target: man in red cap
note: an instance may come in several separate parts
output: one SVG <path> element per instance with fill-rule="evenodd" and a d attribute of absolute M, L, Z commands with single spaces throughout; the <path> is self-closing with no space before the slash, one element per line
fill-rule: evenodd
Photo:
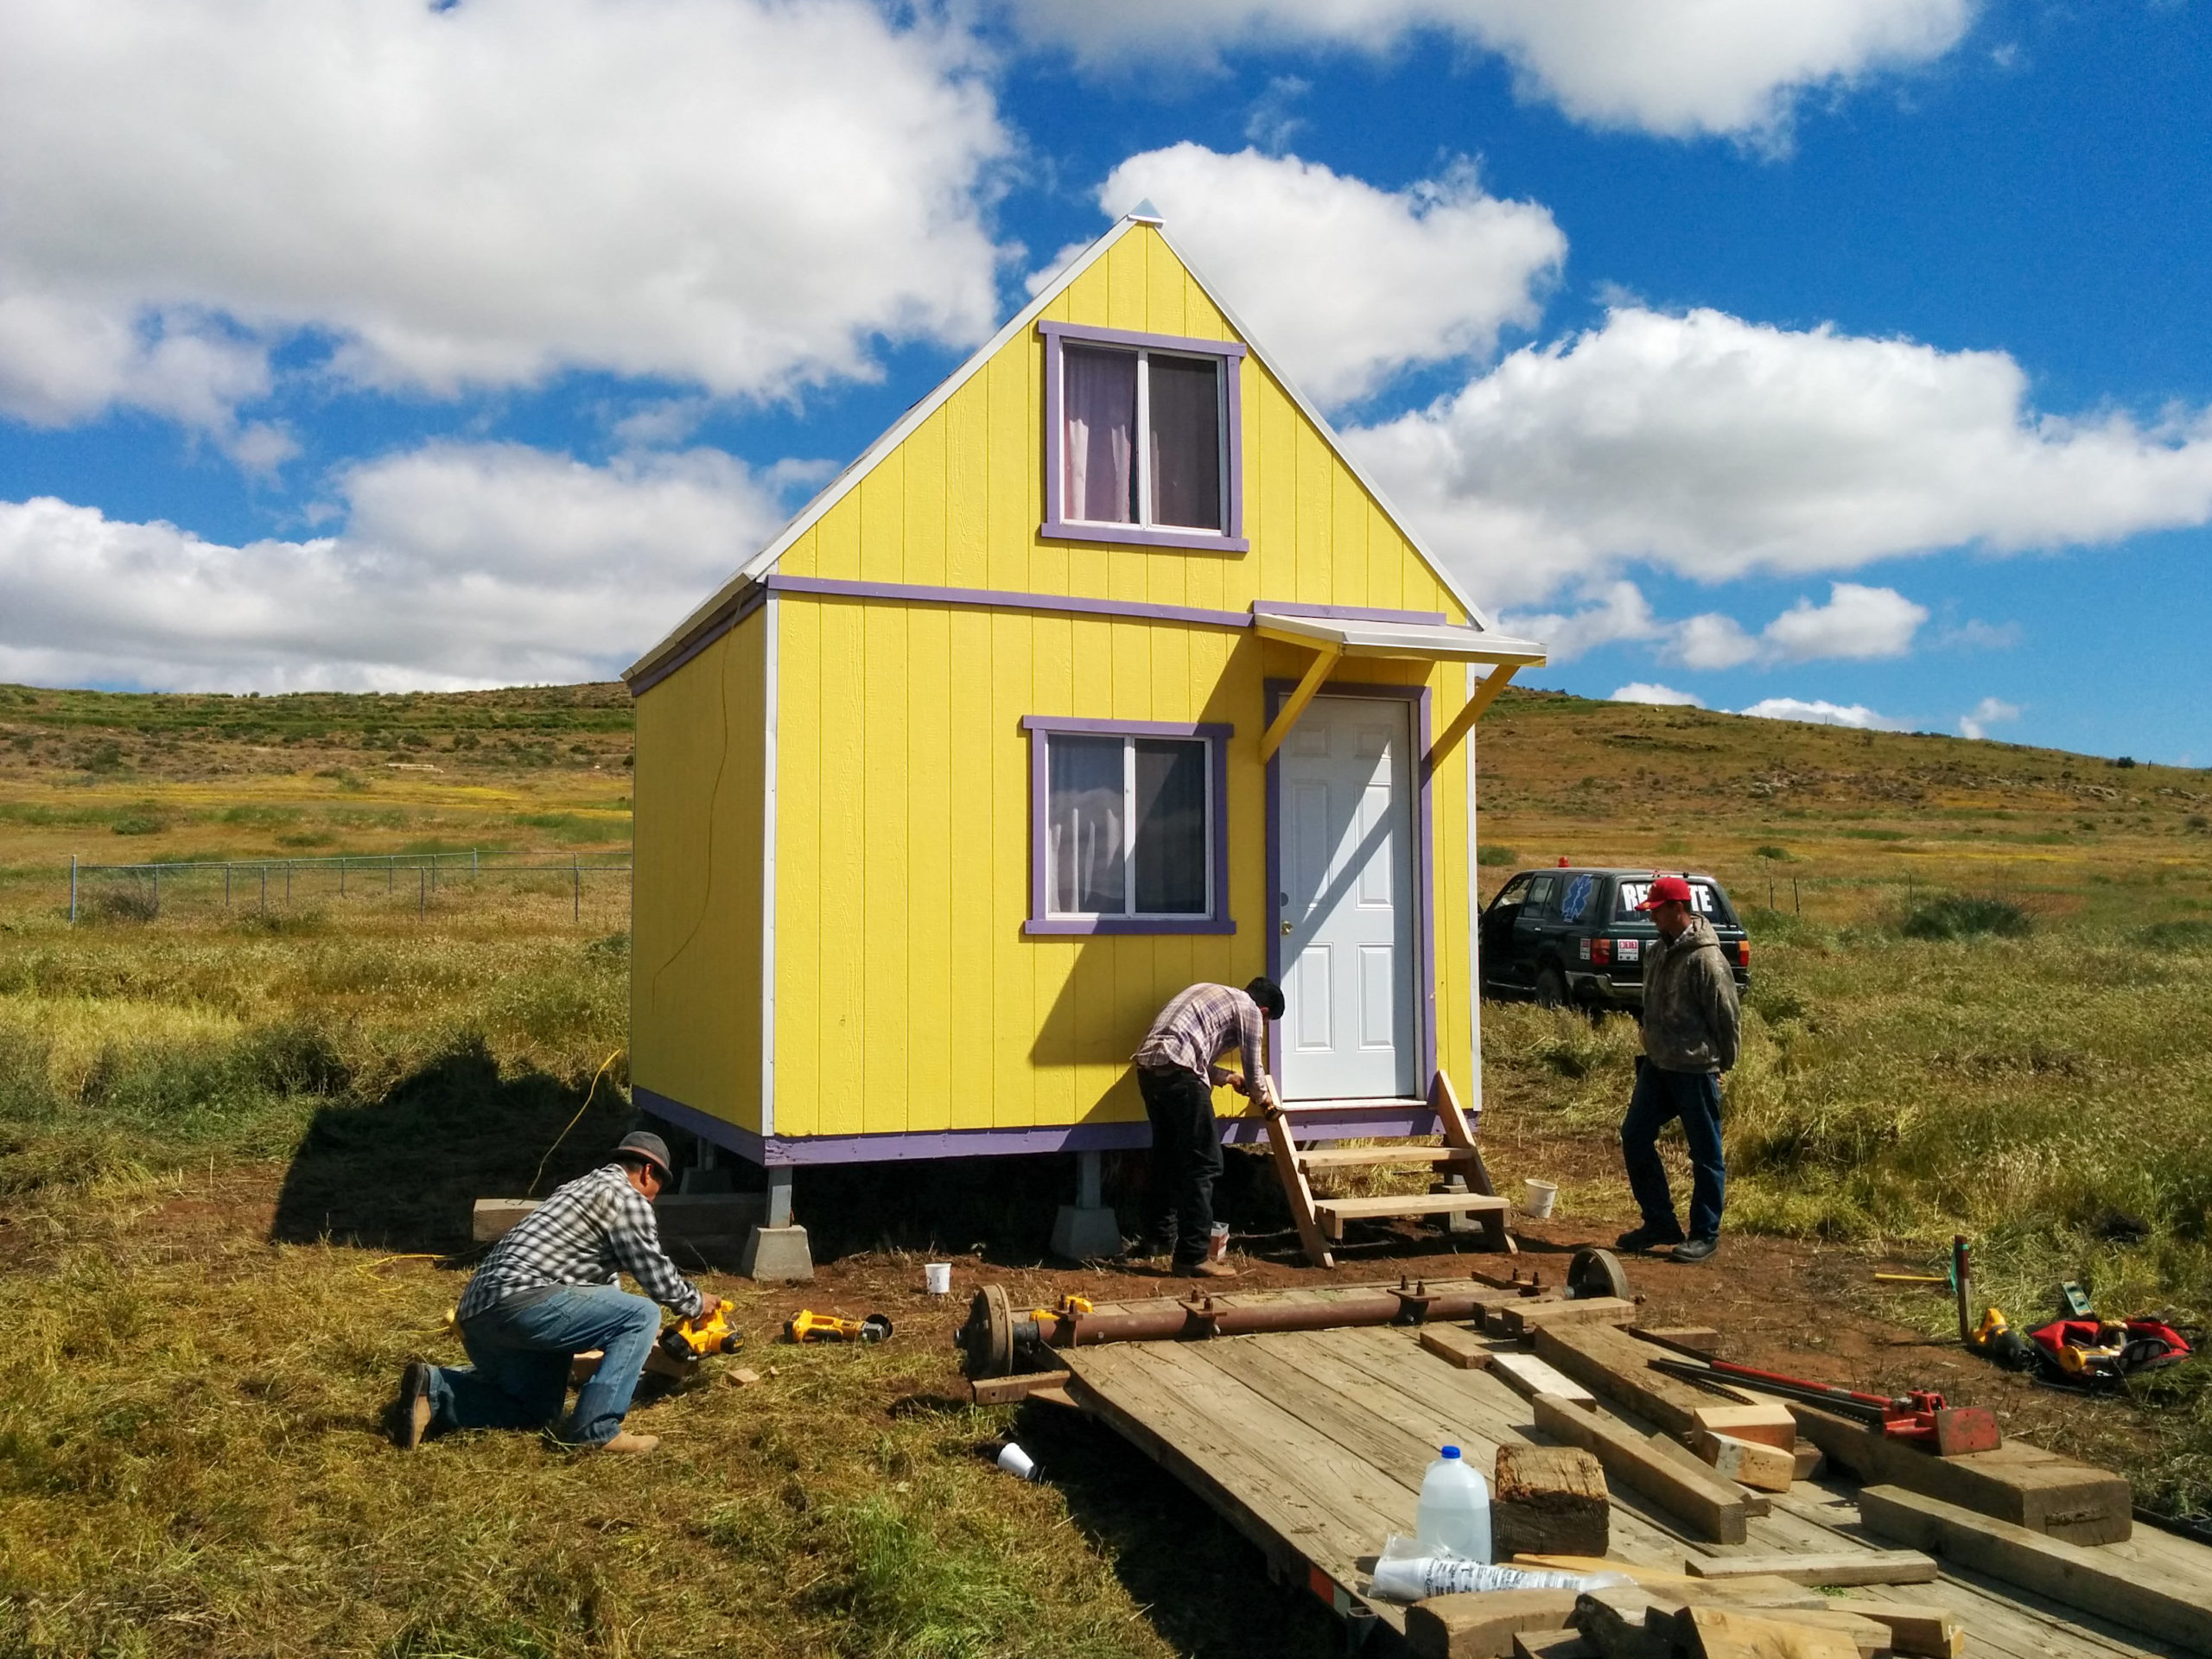
<path fill-rule="evenodd" d="M 1711 924 L 1695 912 L 1694 889 L 1680 876 L 1658 876 L 1638 908 L 1651 914 L 1661 937 L 1643 955 L 1642 1029 L 1643 1053 L 1637 1058 L 1634 1091 L 1620 1133 L 1626 1172 L 1643 1217 L 1639 1225 L 1617 1240 L 1618 1249 L 1637 1252 L 1672 1243 L 1675 1261 L 1702 1261 L 1717 1249 L 1726 1182 L 1721 1133 L 1719 1074 L 1733 1066 L 1738 1046 L 1739 1006 L 1732 972 Z M 1656 1142 L 1661 1128 L 1675 1117 L 1681 1122 L 1694 1172 L 1688 1234 L 1683 1233 Z"/>
<path fill-rule="evenodd" d="M 621 1423 L 661 1324 L 656 1301 L 690 1319 L 723 1305 L 687 1282 L 660 1248 L 652 1202 L 671 1178 L 669 1150 L 659 1135 L 640 1131 L 624 1137 L 602 1166 L 563 1185 L 500 1238 L 472 1277 L 458 1305 L 456 1324 L 471 1365 L 442 1368 L 417 1360 L 405 1367 L 394 1410 L 396 1440 L 410 1451 L 434 1428 L 550 1427 L 563 1408 L 574 1356 L 597 1349 L 603 1357 L 553 1438 L 575 1449 L 640 1453 L 652 1450 L 659 1437 L 624 1431 Z M 618 1275 L 626 1269 L 651 1298 L 622 1292 Z"/>

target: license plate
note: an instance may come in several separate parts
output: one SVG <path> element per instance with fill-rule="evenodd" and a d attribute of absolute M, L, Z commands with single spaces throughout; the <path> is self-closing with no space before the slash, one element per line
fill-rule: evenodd
<path fill-rule="evenodd" d="M 1625 963 L 1633 963 L 1640 961 L 1641 940 L 1632 938 L 1619 940 L 1617 946 L 1617 953 L 1619 960 Z"/>

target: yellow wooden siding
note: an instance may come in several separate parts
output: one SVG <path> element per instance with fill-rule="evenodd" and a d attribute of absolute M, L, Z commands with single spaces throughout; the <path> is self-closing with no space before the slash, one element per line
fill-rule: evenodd
<path fill-rule="evenodd" d="M 780 597 L 775 1131 L 779 1135 L 892 1134 L 1141 1119 L 1127 1060 L 1160 1005 L 1197 979 L 1238 983 L 1265 969 L 1268 926 L 1264 770 L 1256 760 L 1264 679 L 1294 674 L 1304 653 L 1225 628 L 787 595 Z M 1230 908 L 1236 934 L 1028 938 L 1032 737 L 1019 724 L 1026 715 L 1229 724 Z M 1464 1081 L 1467 1061 L 1465 775 L 1455 756 L 1432 786 L 1438 886 L 1433 916 L 1442 1062 Z M 1454 664 L 1429 677 L 1438 728 L 1459 705 L 1464 676 Z M 1362 664 L 1347 678 L 1421 683 L 1421 670 Z"/>
<path fill-rule="evenodd" d="M 766 612 L 758 612 L 648 693 L 637 704 L 631 1038 L 632 1083 L 748 1129 L 760 1131 L 764 823 Z"/>
<path fill-rule="evenodd" d="M 1254 599 L 1440 611 L 1464 621 L 1459 605 L 1350 469 L 1341 463 L 1273 375 L 1249 355 L 1241 370 L 1244 528 L 1251 550 L 1243 554 L 1047 541 L 1037 533 L 1046 513 L 1042 454 L 1044 346 L 1033 330 L 1007 345 L 781 556 L 780 573 L 837 579 L 1054 594 L 1243 611 Z M 1237 337 L 1156 231 L 1138 226 L 1115 245 L 1047 308 L 1046 319 L 1214 340 Z"/>

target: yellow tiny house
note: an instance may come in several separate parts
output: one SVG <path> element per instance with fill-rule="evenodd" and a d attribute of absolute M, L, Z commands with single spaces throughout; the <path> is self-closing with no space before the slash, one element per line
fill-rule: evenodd
<path fill-rule="evenodd" d="M 1192 981 L 1278 977 L 1291 1005 L 1270 1046 L 1284 1097 L 1319 1107 L 1307 1133 L 1416 1133 L 1439 1071 L 1477 1102 L 1471 721 L 1539 647 L 1497 634 L 1340 452 L 1325 423 L 1258 352 L 1147 213 L 1118 223 L 626 676 L 639 701 L 632 1074 L 639 1104 L 776 1173 L 799 1164 L 1142 1146 L 1147 1131 L 1127 1061 L 1158 1007 Z"/>

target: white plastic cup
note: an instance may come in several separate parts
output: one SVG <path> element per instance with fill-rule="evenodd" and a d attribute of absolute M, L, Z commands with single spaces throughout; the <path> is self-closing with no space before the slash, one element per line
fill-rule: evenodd
<path fill-rule="evenodd" d="M 1524 1193 L 1523 1213 L 1532 1219 L 1547 1219 L 1552 1216 L 1558 1191 L 1557 1184 L 1524 1177 Z"/>
<path fill-rule="evenodd" d="M 1036 1465 L 1029 1455 L 1017 1444 L 1010 1442 L 1002 1447 L 996 1459 L 997 1466 L 1027 1482 L 1036 1478 Z"/>
<path fill-rule="evenodd" d="M 949 1294 L 950 1290 L 950 1264 L 947 1262 L 930 1262 L 925 1264 L 925 1289 L 927 1294 L 940 1295 Z"/>

